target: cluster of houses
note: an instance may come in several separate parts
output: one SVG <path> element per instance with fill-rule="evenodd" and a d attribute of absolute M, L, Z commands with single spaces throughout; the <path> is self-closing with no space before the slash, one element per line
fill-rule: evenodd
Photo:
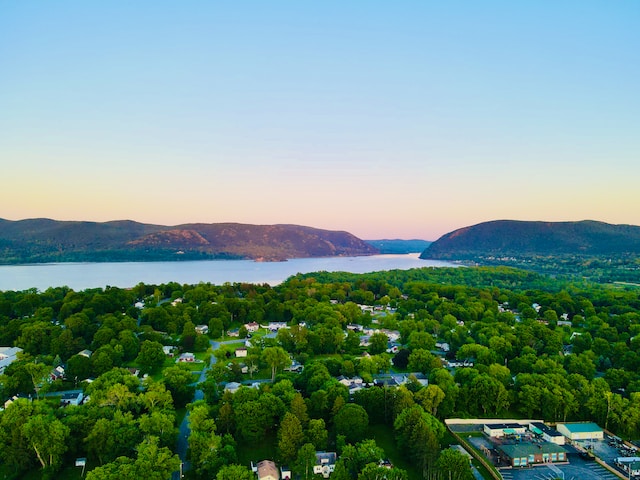
<path fill-rule="evenodd" d="M 278 468 L 274 461 L 268 460 L 263 460 L 254 465 L 252 462 L 252 470 L 257 476 L 258 480 L 290 480 L 293 478 L 291 470 L 286 466 L 282 466 Z M 329 478 L 331 474 L 334 470 L 338 455 L 334 452 L 316 451 L 316 461 L 313 470 L 314 475 L 322 475 L 323 478 Z"/>

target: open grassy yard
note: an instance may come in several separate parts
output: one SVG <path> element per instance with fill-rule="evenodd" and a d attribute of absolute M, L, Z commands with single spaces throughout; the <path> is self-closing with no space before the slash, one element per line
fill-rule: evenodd
<path fill-rule="evenodd" d="M 369 428 L 369 437 L 375 439 L 378 446 L 382 448 L 387 456 L 394 466 L 406 470 L 408 475 L 409 480 L 419 480 L 423 479 L 421 471 L 403 457 L 401 453 L 396 446 L 393 430 L 392 428 L 385 425 L 371 425 Z"/>
<path fill-rule="evenodd" d="M 276 453 L 277 438 L 274 432 L 273 434 L 269 434 L 260 442 L 248 444 L 249 443 L 238 442 L 237 447 L 238 463 L 249 467 L 251 462 L 255 463 L 262 460 L 269 459 L 274 460 Z"/>

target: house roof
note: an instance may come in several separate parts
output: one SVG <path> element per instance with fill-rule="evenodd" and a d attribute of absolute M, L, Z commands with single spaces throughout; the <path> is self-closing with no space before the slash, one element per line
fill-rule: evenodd
<path fill-rule="evenodd" d="M 275 463 L 269 460 L 264 460 L 257 463 L 257 473 L 259 479 L 266 478 L 270 476 L 274 478 L 279 478 L 279 473 Z"/>
<path fill-rule="evenodd" d="M 337 458 L 337 454 L 334 452 L 316 451 L 316 465 L 322 465 L 327 464 L 332 465 L 336 463 Z"/>

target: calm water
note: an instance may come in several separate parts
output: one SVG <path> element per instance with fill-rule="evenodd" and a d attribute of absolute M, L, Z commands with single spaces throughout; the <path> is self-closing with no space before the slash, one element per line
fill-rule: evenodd
<path fill-rule="evenodd" d="M 249 260 L 225 260 L 178 262 L 135 262 L 113 263 L 63 263 L 9 266 L 0 266 L 0 290 L 24 290 L 30 288 L 36 288 L 42 291 L 51 286 L 68 286 L 75 290 L 109 286 L 127 288 L 142 282 L 149 284 L 160 284 L 174 281 L 181 284 L 196 284 L 200 282 L 207 282 L 218 285 L 228 282 L 267 283 L 273 285 L 280 283 L 292 275 L 318 271 L 344 271 L 354 273 L 363 273 L 396 269 L 407 269 L 431 266 L 442 267 L 457 265 L 446 262 L 419 259 L 417 253 L 402 255 L 381 255 L 357 257 L 341 257 L 294 259 L 284 262 L 256 262 Z"/>

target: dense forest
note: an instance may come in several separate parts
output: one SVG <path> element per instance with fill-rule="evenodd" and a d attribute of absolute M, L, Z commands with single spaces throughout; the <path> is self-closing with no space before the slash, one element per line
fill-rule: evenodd
<path fill-rule="evenodd" d="M 363 274 L 320 272 L 295 276 L 275 287 L 254 284 L 138 285 L 130 289 L 112 288 L 75 291 L 62 286 L 44 291 L 0 292 L 0 346 L 16 346 L 24 351 L 0 374 L 0 397 L 11 401 L 0 414 L 0 473 L 7 478 L 36 478 L 80 474 L 73 461 L 87 458 L 87 479 L 169 478 L 184 461 L 180 445 L 185 441 L 187 478 L 253 479 L 249 463 L 268 458 L 289 466 L 301 478 L 310 478 L 316 450 L 336 451 L 339 458 L 331 479 L 377 479 L 382 467 L 388 479 L 472 479 L 468 460 L 447 445 L 452 441 L 442 421 L 451 417 L 541 418 L 547 421 L 591 420 L 627 439 L 640 439 L 640 299 L 637 287 L 558 279 L 506 267 L 451 268 L 431 268 Z M 80 405 L 61 407 L 56 392 L 79 390 L 89 399 Z M 197 363 L 184 365 L 167 356 L 163 347 L 173 347 L 175 355 L 194 351 Z M 246 325 L 287 322 L 277 333 L 249 332 Z M 357 377 L 368 387 L 351 391 L 341 379 Z M 408 380 L 398 387 L 390 383 L 393 374 L 403 374 Z M 243 359 L 234 357 L 234 348 L 247 345 Z M 235 393 L 224 387 L 231 382 L 245 382 Z M 216 343 L 231 339 L 250 341 L 238 345 Z M 187 439 L 180 428 L 185 414 L 188 422 Z M 56 367 L 64 368 L 64 377 L 51 375 Z M 393 460 L 391 470 L 380 465 L 383 459 Z M 207 325 L 208 333 L 196 333 L 198 325 Z M 292 360 L 305 369 L 291 372 Z M 202 399 L 194 401 L 195 390 L 202 391 Z"/>

